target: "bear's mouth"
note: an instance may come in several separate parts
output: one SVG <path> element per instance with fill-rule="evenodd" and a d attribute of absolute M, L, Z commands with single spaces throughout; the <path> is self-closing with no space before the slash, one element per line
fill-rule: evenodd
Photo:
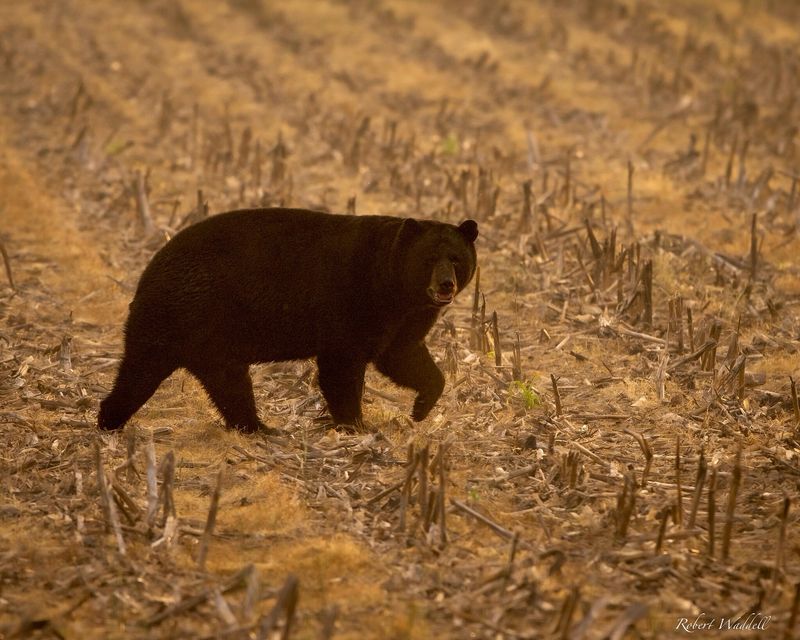
<path fill-rule="evenodd" d="M 428 290 L 428 294 L 431 299 L 436 306 L 444 306 L 448 305 L 453 302 L 454 298 L 454 293 L 451 292 L 447 293 L 436 291 L 429 288 Z"/>

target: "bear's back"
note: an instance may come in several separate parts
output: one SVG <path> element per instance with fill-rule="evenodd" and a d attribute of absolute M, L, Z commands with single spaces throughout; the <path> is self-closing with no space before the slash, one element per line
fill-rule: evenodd
<path fill-rule="evenodd" d="M 386 216 L 350 216 L 295 209 L 247 209 L 215 215 L 180 232 L 157 252 L 143 273 L 131 307 L 128 333 L 166 349 L 188 344 L 191 352 L 201 344 L 238 351 L 248 360 L 274 360 L 309 357 L 330 329 L 359 315 L 369 319 L 378 317 L 392 300 L 383 283 L 387 268 L 384 262 L 403 219 Z M 281 336 L 281 340 L 268 339 L 269 335 Z"/>

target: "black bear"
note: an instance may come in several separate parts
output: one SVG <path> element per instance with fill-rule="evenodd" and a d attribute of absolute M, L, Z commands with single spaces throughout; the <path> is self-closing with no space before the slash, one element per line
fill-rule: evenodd
<path fill-rule="evenodd" d="M 229 427 L 250 433 L 267 427 L 258 419 L 248 365 L 255 363 L 317 358 L 319 384 L 335 424 L 360 425 L 362 420 L 361 401 L 366 365 L 372 363 L 394 382 L 417 392 L 412 414 L 415 421 L 425 419 L 444 389 L 444 378 L 423 341 L 441 310 L 470 282 L 476 268 L 477 223 L 469 219 L 457 226 L 434 221 L 384 216 L 337 215 L 307 210 L 277 208 L 240 210 L 213 216 L 176 234 L 153 258 L 142 274 L 125 327 L 125 351 L 112 392 L 101 402 L 97 426 L 108 431 L 122 427 L 174 370 L 183 367 L 198 378 Z"/>

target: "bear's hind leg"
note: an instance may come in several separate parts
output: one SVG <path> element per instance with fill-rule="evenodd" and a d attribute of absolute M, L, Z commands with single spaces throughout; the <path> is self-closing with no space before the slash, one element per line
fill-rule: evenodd
<path fill-rule="evenodd" d="M 149 361 L 132 358 L 125 356 L 121 364 L 112 391 L 101 403 L 98 418 L 98 428 L 105 430 L 119 430 L 143 404 L 152 396 L 159 386 L 177 367 Z"/>
<path fill-rule="evenodd" d="M 378 371 L 387 376 L 397 384 L 415 390 L 417 394 L 412 413 L 412 418 L 416 421 L 421 421 L 428 415 L 443 392 L 445 382 L 443 374 L 433 360 L 427 348 L 424 343 L 394 345 L 380 356 L 375 363 Z"/>
<path fill-rule="evenodd" d="M 254 433 L 262 429 L 268 432 L 275 432 L 263 424 L 258 418 L 253 391 L 252 381 L 249 372 L 247 363 L 237 362 L 226 362 L 222 363 L 204 363 L 200 366 L 189 366 L 190 372 L 198 378 L 211 400 L 225 420 L 226 428 L 235 429 L 245 433 Z"/>
<path fill-rule="evenodd" d="M 354 361 L 347 355 L 326 354 L 318 356 L 317 361 L 319 373 L 319 385 L 328 406 L 329 411 L 335 423 L 342 425 L 348 425 L 359 428 L 363 427 L 361 404 L 366 366 L 366 362 Z"/>

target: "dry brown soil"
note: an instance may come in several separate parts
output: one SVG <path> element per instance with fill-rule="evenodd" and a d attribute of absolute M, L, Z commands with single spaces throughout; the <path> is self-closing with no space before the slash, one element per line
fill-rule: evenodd
<path fill-rule="evenodd" d="M 8 258 L 0 279 L 0 638 L 267 638 L 289 631 L 292 638 L 665 638 L 693 636 L 787 638 L 800 634 L 800 419 L 790 380 L 800 378 L 800 7 L 781 0 L 481 0 L 422 2 L 407 0 L 137 0 L 0 0 L 0 239 Z M 431 332 L 428 344 L 449 375 L 446 392 L 429 419 L 416 425 L 406 419 L 413 398 L 370 372 L 364 407 L 372 432 L 345 435 L 329 428 L 311 362 L 253 367 L 262 419 L 285 433 L 277 439 L 228 433 L 189 374 L 174 374 L 120 434 L 96 433 L 96 407 L 114 379 L 128 302 L 146 260 L 177 230 L 203 215 L 198 189 L 212 214 L 241 206 L 282 205 L 479 221 L 480 290 L 465 292 Z M 140 175 L 154 228 L 148 230 L 136 196 Z M 214 531 L 203 534 L 220 477 Z M 155 452 L 149 499 L 147 473 L 150 442 Z"/>

